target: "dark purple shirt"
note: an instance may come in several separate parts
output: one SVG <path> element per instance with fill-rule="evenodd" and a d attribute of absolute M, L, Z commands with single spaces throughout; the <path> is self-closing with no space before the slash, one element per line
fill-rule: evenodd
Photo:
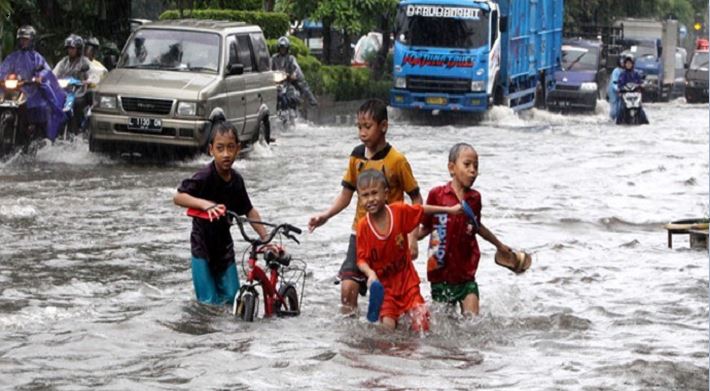
<path fill-rule="evenodd" d="M 191 178 L 183 180 L 178 188 L 178 192 L 186 193 L 192 196 L 208 200 L 218 204 L 224 204 L 228 209 L 240 215 L 244 215 L 251 211 L 252 207 L 242 176 L 232 168 L 230 181 L 226 182 L 218 174 L 213 161 L 197 172 Z M 217 271 L 223 271 L 235 258 L 232 238 L 230 232 L 230 227 L 227 217 L 223 217 L 215 221 L 194 218 L 191 236 L 191 251 L 193 257 L 200 258 L 207 260 L 211 269 Z"/>

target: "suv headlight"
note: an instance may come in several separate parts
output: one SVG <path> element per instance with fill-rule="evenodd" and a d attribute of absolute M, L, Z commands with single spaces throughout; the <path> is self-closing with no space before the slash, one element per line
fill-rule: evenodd
<path fill-rule="evenodd" d="M 404 89 L 406 89 L 407 86 L 406 79 L 405 77 L 396 77 L 395 80 L 395 88 Z"/>
<path fill-rule="evenodd" d="M 480 80 L 475 80 L 471 82 L 471 91 L 481 91 L 485 90 L 485 82 Z"/>
<path fill-rule="evenodd" d="M 117 101 L 116 96 L 104 95 L 99 95 L 98 104 L 99 108 L 111 110 L 116 110 L 117 108 Z"/>
<path fill-rule="evenodd" d="M 196 102 L 178 102 L 177 110 L 177 114 L 180 116 L 196 116 L 197 114 L 197 106 Z"/>
<path fill-rule="evenodd" d="M 584 82 L 586 83 L 582 83 L 580 87 L 580 90 L 585 91 L 596 91 L 598 87 L 596 82 Z"/>

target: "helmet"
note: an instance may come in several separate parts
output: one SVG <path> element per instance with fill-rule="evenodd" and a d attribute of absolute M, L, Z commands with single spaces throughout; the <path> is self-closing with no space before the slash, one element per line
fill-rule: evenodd
<path fill-rule="evenodd" d="M 73 34 L 72 34 L 64 40 L 64 47 L 67 48 L 71 47 L 76 48 L 80 51 L 83 50 L 84 42 L 84 41 L 80 36 Z"/>
<path fill-rule="evenodd" d="M 282 48 L 283 47 L 288 49 L 290 47 L 290 43 L 289 39 L 285 36 L 283 36 L 279 38 L 277 42 L 278 44 L 278 48 Z"/>
<path fill-rule="evenodd" d="M 634 57 L 632 54 L 626 54 L 623 58 L 623 62 L 621 63 L 625 65 L 629 60 L 633 66 L 635 62 Z"/>
<path fill-rule="evenodd" d="M 33 41 L 36 35 L 36 30 L 30 25 L 25 25 L 20 27 L 17 31 L 16 37 L 17 39 L 24 38 L 31 39 L 29 40 Z"/>
<path fill-rule="evenodd" d="M 91 37 L 86 41 L 86 45 L 95 47 L 97 50 L 100 46 L 100 43 L 98 39 L 95 37 Z"/>

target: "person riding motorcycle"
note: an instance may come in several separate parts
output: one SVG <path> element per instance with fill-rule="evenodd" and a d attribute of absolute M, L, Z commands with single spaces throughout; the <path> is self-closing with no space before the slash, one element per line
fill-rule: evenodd
<path fill-rule="evenodd" d="M 617 82 L 619 94 L 622 98 L 619 107 L 619 111 L 616 120 L 617 124 L 624 123 L 626 112 L 623 101 L 623 93 L 628 92 L 626 87 L 628 84 L 632 84 L 636 85 L 635 90 L 638 89 L 640 91 L 643 79 L 639 73 L 634 68 L 635 63 L 633 56 L 629 54 L 623 58 L 623 70 L 620 74 Z M 638 115 L 639 117 L 639 123 L 648 124 L 648 120 L 642 107 L 640 107 Z"/>
<path fill-rule="evenodd" d="M 610 77 L 610 81 L 608 84 L 607 96 L 608 98 L 610 108 L 609 113 L 611 119 L 615 120 L 618 115 L 620 104 L 619 95 L 618 80 L 620 75 L 623 70 L 623 63 L 624 57 L 620 55 L 618 60 L 617 65 L 612 72 Z"/>
<path fill-rule="evenodd" d="M 311 91 L 306 81 L 302 71 L 295 58 L 293 55 L 289 54 L 290 46 L 290 42 L 288 38 L 283 36 L 278 39 L 278 52 L 272 56 L 272 70 L 285 72 L 290 80 L 299 92 L 307 98 L 311 106 L 315 106 L 318 104 L 317 100 Z"/>
<path fill-rule="evenodd" d="M 107 77 L 108 71 L 101 62 L 96 59 L 97 54 L 100 46 L 99 40 L 94 37 L 87 39 L 84 53 L 86 58 L 90 61 L 90 68 L 88 74 L 89 89 L 94 90 L 100 81 Z"/>
<path fill-rule="evenodd" d="M 64 46 L 67 51 L 67 55 L 56 65 L 53 71 L 58 79 L 69 78 L 73 78 L 79 80 L 87 86 L 90 84 L 89 80 L 89 73 L 91 66 L 90 61 L 84 55 L 84 39 L 77 35 L 72 34 L 64 40 Z M 84 118 L 84 110 L 90 103 L 88 98 L 85 94 L 86 90 L 81 90 L 76 94 L 73 106 L 73 111 L 74 115 L 71 116 L 70 129 L 73 133 L 77 133 Z"/>
<path fill-rule="evenodd" d="M 90 61 L 83 55 L 84 45 L 84 41 L 79 35 L 72 34 L 64 40 L 64 46 L 67 51 L 67 55 L 56 65 L 53 71 L 57 78 L 65 78 L 72 77 L 82 81 L 86 81 L 88 77 L 88 72 L 90 68 Z"/>
<path fill-rule="evenodd" d="M 65 93 L 60 87 L 50 67 L 42 55 L 34 50 L 36 31 L 31 25 L 24 25 L 17 30 L 18 49 L 8 55 L 0 65 L 0 80 L 4 80 L 8 75 L 13 74 L 27 83 L 22 85 L 22 90 L 27 98 L 25 105 L 20 110 L 20 128 L 31 133 L 44 131 L 47 137 L 52 141 L 56 138 L 59 128 L 63 125 L 64 117 L 62 110 L 65 98 Z"/>

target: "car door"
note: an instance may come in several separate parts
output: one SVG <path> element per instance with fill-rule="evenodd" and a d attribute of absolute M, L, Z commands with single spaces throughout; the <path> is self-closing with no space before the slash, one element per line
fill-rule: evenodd
<path fill-rule="evenodd" d="M 230 76 L 229 67 L 231 65 L 241 63 L 238 53 L 238 48 L 236 35 L 229 35 L 226 40 L 225 72 L 224 89 L 224 99 L 217 102 L 224 110 L 227 121 L 233 124 L 239 132 L 240 136 L 244 134 L 246 127 L 246 114 L 247 110 L 245 89 L 245 81 L 243 75 L 234 74 Z"/>
<path fill-rule="evenodd" d="M 244 95 L 246 108 L 245 119 L 245 127 L 242 132 L 246 140 L 250 140 L 258 129 L 258 118 L 262 97 L 260 88 L 263 82 L 261 74 L 255 64 L 255 58 L 248 33 L 236 35 L 238 56 L 239 60 L 244 66 L 244 72 L 242 76 L 244 84 Z"/>
<path fill-rule="evenodd" d="M 277 99 L 277 89 L 271 69 L 271 59 L 265 39 L 261 32 L 249 33 L 255 59 L 255 63 L 259 76 L 259 93 L 261 100 L 260 105 L 265 104 L 269 110 L 275 112 Z"/>

